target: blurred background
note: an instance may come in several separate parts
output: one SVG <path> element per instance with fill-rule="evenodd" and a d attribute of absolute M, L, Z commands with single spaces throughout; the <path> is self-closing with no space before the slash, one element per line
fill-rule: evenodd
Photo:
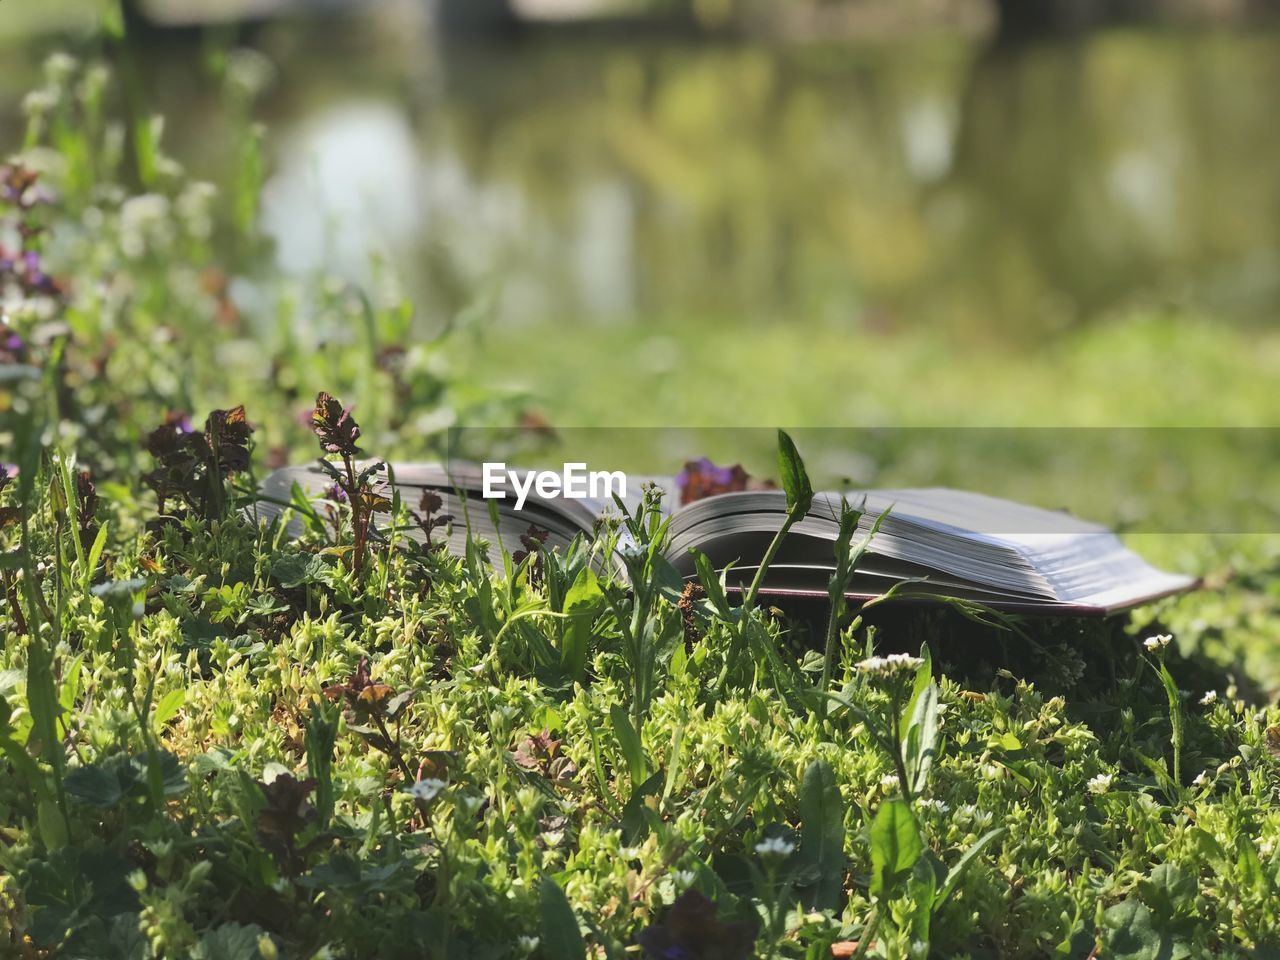
<path fill-rule="evenodd" d="M 1278 405 L 1270 389 L 1280 365 L 1274 329 L 1280 294 L 1280 129 L 1273 120 L 1280 75 L 1280 3 L 1257 0 L 158 0 L 5 0 L 0 6 L 0 137 L 21 143 L 24 97 L 40 86 L 44 58 L 99 34 L 104 17 L 123 19 L 129 39 L 123 67 L 134 112 L 164 115 L 164 146 L 194 176 L 225 187 L 244 175 L 240 114 L 213 71 L 252 92 L 267 164 L 255 216 L 285 271 L 374 285 L 394 275 L 428 321 L 482 304 L 490 334 L 467 361 L 478 377 L 529 391 L 556 424 L 1202 423 L 1273 424 Z"/>

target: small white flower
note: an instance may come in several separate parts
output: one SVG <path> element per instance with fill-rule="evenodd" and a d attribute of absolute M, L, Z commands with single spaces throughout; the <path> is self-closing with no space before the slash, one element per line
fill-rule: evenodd
<path fill-rule="evenodd" d="M 1217 702 L 1218 698 L 1217 690 L 1210 690 L 1205 692 L 1204 696 L 1199 701 L 1202 706 L 1210 706 Z"/>
<path fill-rule="evenodd" d="M 1144 640 L 1143 644 L 1146 649 L 1151 652 L 1162 650 L 1168 646 L 1173 639 L 1172 635 L 1155 635 Z"/>
<path fill-rule="evenodd" d="M 58 90 L 47 88 L 32 90 L 24 98 L 22 102 L 22 112 L 28 116 L 41 116 L 54 110 L 58 105 L 61 98 Z"/>
<path fill-rule="evenodd" d="M 672 878 L 677 889 L 684 890 L 690 888 L 694 883 L 696 879 L 696 873 L 692 870 L 682 869 L 674 871 Z"/>
<path fill-rule="evenodd" d="M 531 954 L 537 949 L 540 944 L 540 937 L 525 935 L 520 935 L 517 939 L 517 944 L 521 951 L 526 955 Z"/>
<path fill-rule="evenodd" d="M 1102 794 L 1108 791 L 1113 781 L 1113 775 L 1109 774 L 1100 774 L 1088 780 L 1087 787 L 1090 792 L 1096 794 Z"/>
<path fill-rule="evenodd" d="M 1261 857 L 1270 857 L 1275 850 L 1276 845 L 1274 839 L 1269 839 L 1262 842 L 1258 846 L 1258 851 Z"/>
<path fill-rule="evenodd" d="M 226 65 L 226 81 L 229 86 L 248 99 L 255 98 L 265 91 L 274 81 L 276 74 L 275 66 L 268 57 L 250 48 L 237 48 L 228 53 Z"/>
<path fill-rule="evenodd" d="M 1193 779 L 1193 785 L 1199 787 L 1206 785 L 1208 782 L 1208 777 L 1207 772 L 1202 771 Z"/>
<path fill-rule="evenodd" d="M 755 845 L 755 852 L 764 859 L 782 859 L 790 855 L 795 850 L 795 846 L 780 835 L 763 840 Z"/>
<path fill-rule="evenodd" d="M 425 802 L 431 802 L 446 786 L 445 781 L 434 778 L 425 778 L 414 783 L 407 791 L 414 799 Z"/>
<path fill-rule="evenodd" d="M 921 808 L 935 811 L 941 814 L 945 814 L 950 811 L 950 807 L 946 802 L 939 799 L 931 798 L 923 798 L 918 801 L 918 804 Z"/>
<path fill-rule="evenodd" d="M 63 81 L 72 75 L 78 69 L 79 63 L 76 58 L 63 51 L 58 51 L 50 55 L 45 62 L 44 69 L 46 76 L 51 82 L 58 83 Z"/>
<path fill-rule="evenodd" d="M 855 669 L 871 676 L 886 678 L 896 675 L 900 672 L 913 671 L 919 667 L 923 662 L 922 658 L 903 653 L 898 653 L 885 656 L 875 656 L 862 660 L 855 665 Z"/>
<path fill-rule="evenodd" d="M 880 779 L 879 784 L 882 791 L 888 792 L 897 790 L 899 786 L 899 777 L 895 774 L 887 774 Z"/>

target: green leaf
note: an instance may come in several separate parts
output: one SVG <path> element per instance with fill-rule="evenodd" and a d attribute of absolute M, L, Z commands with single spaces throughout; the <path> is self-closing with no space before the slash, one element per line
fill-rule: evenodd
<path fill-rule="evenodd" d="M 803 462 L 793 441 L 786 432 L 778 429 L 778 449 L 779 471 L 788 506 L 788 513 L 794 516 L 802 516 L 808 513 L 813 497 L 813 489 Z"/>
<path fill-rule="evenodd" d="M 937 902 L 938 878 L 936 870 L 936 860 L 931 853 L 920 858 L 911 873 L 908 885 L 911 912 L 910 923 L 912 941 L 925 944 L 929 943 L 931 923 Z"/>
<path fill-rule="evenodd" d="M 192 960 L 243 960 L 262 956 L 258 947 L 261 938 L 266 935 L 264 930 L 256 925 L 242 925 L 234 922 L 224 924 L 205 933 L 191 953 Z"/>
<path fill-rule="evenodd" d="M 663 771 L 658 771 L 634 788 L 623 810 L 621 817 L 622 832 L 626 843 L 634 844 L 643 839 L 644 831 L 647 822 L 645 818 L 645 802 L 648 797 L 658 797 L 667 777 Z"/>
<path fill-rule="evenodd" d="M 924 847 L 915 818 L 906 802 L 900 799 L 891 799 L 882 804 L 871 827 L 872 879 L 870 889 L 872 894 L 884 900 L 892 897 L 905 878 L 909 876 Z"/>
<path fill-rule="evenodd" d="M 1180 960 L 1190 955 L 1186 945 L 1176 940 L 1166 931 L 1158 930 L 1152 921 L 1152 914 L 1145 905 L 1136 900 L 1128 899 L 1109 908 L 1103 915 L 1102 955 L 1111 960 Z"/>
<path fill-rule="evenodd" d="M 64 786 L 67 795 L 85 804 L 100 809 L 108 809 L 114 807 L 125 795 L 125 786 L 122 784 L 115 765 L 89 764 L 71 769 L 65 777 Z"/>
<path fill-rule="evenodd" d="M 581 682 L 585 679 L 585 670 L 590 648 L 593 624 L 596 613 L 605 600 L 597 577 L 589 567 L 584 567 L 575 578 L 564 598 L 563 612 L 571 616 L 564 629 L 560 658 L 561 669 L 573 680 Z"/>
<path fill-rule="evenodd" d="M 87 556 L 83 573 L 83 586 L 88 589 L 106 546 L 109 524 L 104 522 L 101 526 Z"/>
<path fill-rule="evenodd" d="M 279 582 L 283 589 L 294 589 L 317 581 L 325 569 L 326 565 L 322 557 L 314 554 L 299 553 L 279 557 L 271 561 L 270 568 L 270 576 Z"/>
<path fill-rule="evenodd" d="M 1149 876 L 1138 881 L 1138 890 L 1143 900 L 1162 922 L 1167 922 L 1175 917 L 1192 909 L 1197 892 L 1197 880 L 1169 862 L 1156 865 Z"/>
<path fill-rule="evenodd" d="M 908 764 L 908 773 L 911 779 L 910 789 L 914 794 L 924 789 L 936 754 L 940 731 L 938 721 L 938 689 L 936 684 L 929 682 L 919 696 L 907 727 L 909 749 Z"/>
<path fill-rule="evenodd" d="M 1172 779 L 1175 790 L 1180 790 L 1182 785 L 1181 776 L 1181 754 L 1184 742 L 1184 726 L 1181 695 L 1174 679 L 1163 662 L 1158 662 L 1158 671 L 1168 702 L 1171 726 L 1171 737 L 1173 752 L 1173 760 Z"/>
<path fill-rule="evenodd" d="M 1007 832 L 1005 827 L 998 827 L 989 831 L 977 840 L 960 858 L 949 870 L 943 883 L 937 894 L 935 901 L 938 908 L 945 904 L 955 891 L 964 873 L 968 867 L 986 847 Z"/>
<path fill-rule="evenodd" d="M 156 707 L 154 721 L 156 728 L 162 728 L 178 714 L 185 702 L 185 689 L 179 686 L 161 698 Z"/>
<path fill-rule="evenodd" d="M 541 939 L 541 953 L 549 960 L 583 960 L 586 950 L 576 916 L 560 886 L 551 877 L 543 877 L 540 887 Z"/>
<path fill-rule="evenodd" d="M 805 908 L 820 911 L 838 911 L 840 907 L 845 863 L 844 845 L 844 806 L 833 769 L 825 761 L 816 760 L 805 770 L 800 795 L 801 837 L 800 861 L 803 868 L 808 867 L 816 873 L 816 881 L 807 894 Z"/>
<path fill-rule="evenodd" d="M 901 716 L 901 723 L 905 730 L 916 710 L 916 705 L 919 699 L 932 680 L 932 661 L 930 647 L 926 643 L 921 645 L 920 656 L 923 662 L 917 669 L 913 682 L 912 692 L 903 709 Z"/>
<path fill-rule="evenodd" d="M 632 783 L 637 786 L 645 780 L 647 767 L 640 738 L 623 707 L 615 704 L 609 711 L 615 734 L 629 771 Z"/>
<path fill-rule="evenodd" d="M 728 619 L 731 614 L 731 609 L 720 577 L 710 559 L 701 551 L 696 548 L 690 548 L 690 553 L 693 557 L 699 580 L 708 598 L 716 612 L 723 618 Z"/>

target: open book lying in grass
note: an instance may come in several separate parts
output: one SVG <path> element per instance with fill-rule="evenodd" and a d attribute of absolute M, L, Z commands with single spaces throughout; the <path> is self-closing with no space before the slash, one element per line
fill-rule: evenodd
<path fill-rule="evenodd" d="M 843 498 L 863 511 L 853 538 L 860 542 L 880 522 L 846 592 L 854 600 L 879 596 L 898 584 L 897 597 L 919 601 L 943 597 L 970 600 L 996 608 L 1069 615 L 1108 614 L 1192 588 L 1194 579 L 1157 570 L 1127 548 L 1106 528 L 1063 514 L 969 492 L 937 488 L 845 492 Z M 417 508 L 426 489 L 439 495 L 433 514 L 452 519 L 432 534 L 460 555 L 469 534 L 516 551 L 529 526 L 537 527 L 546 547 L 565 547 L 578 535 L 590 536 L 601 517 L 618 509 L 612 497 L 568 498 L 538 495 L 532 486 L 518 511 L 514 489 L 506 499 L 483 499 L 484 477 L 479 466 L 391 465 L 390 480 L 406 507 Z M 683 577 L 696 576 L 691 547 L 704 553 L 733 590 L 751 583 L 786 515 L 787 499 L 783 491 L 766 489 L 721 493 L 680 506 L 676 477 L 631 477 L 624 501 L 630 510 L 639 505 L 641 481 L 663 489 L 663 509 L 671 514 L 667 558 Z M 806 515 L 795 523 L 766 571 L 761 596 L 825 597 L 834 563 L 842 494 L 817 493 Z M 278 516 L 300 490 L 309 498 L 321 497 L 331 482 L 317 467 L 290 467 L 272 473 L 264 482 L 260 516 Z M 414 526 L 404 534 L 420 540 L 426 535 Z M 519 471 L 511 471 L 511 482 L 523 485 Z"/>

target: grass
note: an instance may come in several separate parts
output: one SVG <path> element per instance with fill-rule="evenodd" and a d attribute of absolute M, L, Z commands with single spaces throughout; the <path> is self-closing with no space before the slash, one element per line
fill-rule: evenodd
<path fill-rule="evenodd" d="M 630 590 L 587 560 L 611 540 L 516 558 L 476 543 L 465 557 L 359 537 L 366 486 L 341 462 L 348 506 L 323 507 L 298 541 L 240 511 L 268 463 L 364 450 L 409 457 L 430 455 L 450 422 L 506 429 L 527 401 L 487 386 L 519 362 L 555 423 L 850 423 L 879 414 L 902 423 L 973 422 L 1272 423 L 1276 342 L 1155 313 L 1080 333 L 1021 365 L 912 338 L 887 342 L 834 331 L 809 341 L 783 329 L 711 345 L 673 329 L 664 368 L 646 370 L 636 332 L 593 332 L 592 340 L 626 364 L 574 363 L 575 377 L 531 375 L 558 358 L 553 342 L 485 331 L 474 315 L 424 329 L 399 299 L 280 279 L 253 228 L 258 144 L 245 113 L 243 178 L 214 194 L 189 182 L 150 127 L 120 128 L 110 79 L 63 61 L 52 66 L 24 151 L 56 202 L 5 207 L 6 247 L 21 222 L 44 229 L 30 245 L 62 287 L 53 294 L 30 272 L 10 276 L 0 395 L 5 459 L 19 468 L 0 493 L 0 839 L 0 942 L 7 957 L 580 957 L 1269 956 L 1280 947 L 1280 711 L 1264 705 L 1279 598 L 1275 539 L 1156 538 L 1164 560 L 1235 577 L 1213 592 L 1137 612 L 1130 621 L 1003 621 L 887 611 L 834 623 L 721 601 L 713 579 L 683 597 L 659 555 L 664 531 L 654 514 L 633 518 Z M 357 403 L 358 438 L 338 407 L 312 401 L 321 389 Z M 781 472 L 798 497 L 804 472 L 789 455 Z"/>

